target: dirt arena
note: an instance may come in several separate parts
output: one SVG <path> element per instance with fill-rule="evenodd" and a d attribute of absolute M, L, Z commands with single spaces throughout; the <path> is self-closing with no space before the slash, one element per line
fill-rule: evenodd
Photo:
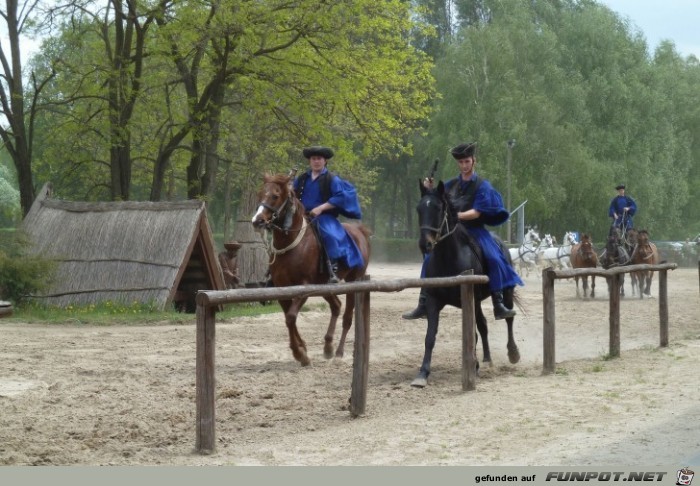
<path fill-rule="evenodd" d="M 216 323 L 216 369 L 217 387 L 216 416 L 217 452 L 204 456 L 195 454 L 195 322 L 184 325 L 95 326 L 85 322 L 46 326 L 0 320 L 0 465 L 573 465 L 699 465 L 700 461 L 700 303 L 697 269 L 677 269 L 668 273 L 669 295 L 670 347 L 659 349 L 658 298 L 627 298 L 621 302 L 621 359 L 608 360 L 608 304 L 605 280 L 597 279 L 596 300 L 577 300 L 574 281 L 556 281 L 556 374 L 542 376 L 542 290 L 539 275 L 531 275 L 519 291 L 525 311 L 517 315 L 515 333 L 523 360 L 514 366 L 507 362 L 505 322 L 494 322 L 489 301 L 483 303 L 489 322 L 494 367 L 482 367 L 475 392 L 461 392 L 461 311 L 450 307 L 443 312 L 429 387 L 418 390 L 410 386 L 422 359 L 425 321 L 403 321 L 399 315 L 416 304 L 418 289 L 394 293 L 372 293 L 369 383 L 366 416 L 352 419 L 347 408 L 352 376 L 353 331 L 343 360 L 323 360 L 322 343 L 328 316 L 317 304 L 301 315 L 299 325 L 310 351 L 312 365 L 303 369 L 292 359 L 281 314 Z M 419 265 L 371 264 L 369 272 L 374 279 L 416 277 Z M 657 277 L 651 291 L 658 296 Z"/>

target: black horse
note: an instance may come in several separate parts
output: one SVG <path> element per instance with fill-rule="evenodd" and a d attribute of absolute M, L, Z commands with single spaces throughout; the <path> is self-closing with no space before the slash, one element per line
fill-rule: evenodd
<path fill-rule="evenodd" d="M 485 274 L 480 250 L 463 225 L 458 222 L 455 209 L 451 206 L 444 190 L 444 184 L 440 180 L 436 190 L 425 189 L 420 183 L 421 197 L 417 207 L 419 222 L 421 231 L 419 245 L 424 254 L 430 253 L 425 275 L 427 278 L 456 276 L 467 270 L 473 270 L 476 275 Z M 460 286 L 426 288 L 426 305 L 428 326 L 425 341 L 425 352 L 421 368 L 411 386 L 422 387 L 427 386 L 427 380 L 430 373 L 431 358 L 437 335 L 440 311 L 447 305 L 461 308 Z M 481 301 L 491 295 L 487 284 L 476 285 L 474 290 L 476 326 L 482 342 L 484 363 L 491 363 L 487 322 L 481 308 Z M 508 330 L 508 355 L 511 363 L 519 362 L 520 354 L 513 336 L 513 327 L 514 317 L 506 318 Z M 514 298 L 513 288 L 504 291 L 504 305 L 512 309 Z M 499 239 L 502 250 L 508 261 L 512 264 L 509 252 Z"/>
<path fill-rule="evenodd" d="M 606 247 L 601 258 L 601 262 L 604 269 L 608 269 L 619 266 L 631 264 L 630 252 L 622 233 L 619 228 L 611 226 L 607 239 Z M 620 274 L 620 295 L 624 298 L 624 274 Z M 636 280 L 632 280 L 633 294 L 636 286 Z"/>

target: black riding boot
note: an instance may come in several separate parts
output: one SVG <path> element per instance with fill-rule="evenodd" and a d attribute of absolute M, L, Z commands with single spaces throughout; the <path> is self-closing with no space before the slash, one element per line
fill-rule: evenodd
<path fill-rule="evenodd" d="M 329 275 L 329 278 L 328 283 L 334 284 L 340 282 L 340 280 L 336 274 L 338 271 L 338 265 L 335 261 L 328 259 L 327 262 L 327 267 Z"/>
<path fill-rule="evenodd" d="M 491 293 L 494 312 L 495 320 L 499 320 L 507 318 L 513 317 L 517 314 L 514 309 L 509 309 L 504 305 L 503 300 L 503 293 L 499 291 Z"/>
<path fill-rule="evenodd" d="M 410 320 L 422 318 L 427 318 L 426 301 L 426 293 L 424 288 L 422 288 L 419 296 L 419 300 L 418 305 L 413 311 L 403 314 L 402 317 L 403 319 Z"/>

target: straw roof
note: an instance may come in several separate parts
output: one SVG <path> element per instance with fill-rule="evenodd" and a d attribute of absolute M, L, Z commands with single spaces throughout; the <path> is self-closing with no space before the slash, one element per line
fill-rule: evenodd
<path fill-rule="evenodd" d="M 50 199 L 51 187 L 48 183 L 38 196 L 23 223 L 25 229 L 32 241 L 32 253 L 58 261 L 56 277 L 52 287 L 36 299 L 44 303 L 64 307 L 68 305 L 81 305 L 109 301 L 130 304 L 134 302 L 152 303 L 162 310 L 172 302 L 188 298 L 192 304 L 196 290 L 225 288 L 203 202 L 194 200 L 175 202 L 73 202 Z"/>

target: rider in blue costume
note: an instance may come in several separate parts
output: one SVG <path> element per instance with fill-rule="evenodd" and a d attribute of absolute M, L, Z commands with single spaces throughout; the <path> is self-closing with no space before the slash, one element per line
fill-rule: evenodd
<path fill-rule="evenodd" d="M 310 168 L 294 180 L 294 190 L 311 218 L 311 222 L 317 230 L 327 257 L 326 262 L 329 275 L 329 283 L 338 283 L 337 271 L 340 264 L 348 268 L 363 267 L 364 261 L 360 250 L 339 221 L 338 216 L 341 212 L 361 217 L 361 211 L 356 198 L 349 197 L 348 189 L 340 177 L 331 174 L 327 168 L 328 160 L 332 158 L 334 154 L 330 148 L 316 146 L 303 149 L 303 156 L 309 160 Z"/>
<path fill-rule="evenodd" d="M 637 210 L 636 202 L 630 197 L 625 194 L 625 185 L 621 184 L 615 187 L 619 194 L 611 200 L 609 208 L 609 217 L 613 218 L 613 227 L 623 229 L 625 231 L 633 227 L 633 217 Z"/>
<path fill-rule="evenodd" d="M 501 195 L 496 191 L 488 180 L 478 177 L 474 169 L 476 164 L 476 143 L 464 143 L 455 147 L 450 151 L 460 167 L 460 175 L 446 182 L 445 191 L 457 211 L 457 217 L 482 249 L 485 262 L 485 270 L 488 275 L 495 319 L 503 319 L 516 316 L 515 310 L 506 308 L 503 301 L 503 289 L 524 284 L 509 262 L 492 234 L 484 226 L 498 226 L 507 221 L 510 215 L 503 203 Z M 425 318 L 425 292 L 422 290 L 417 309 L 401 317 L 407 319 Z M 421 277 L 424 276 L 427 259 L 424 259 Z M 432 188 L 432 181 L 428 181 L 427 187 Z M 476 190 L 469 187 L 476 183 Z"/>

